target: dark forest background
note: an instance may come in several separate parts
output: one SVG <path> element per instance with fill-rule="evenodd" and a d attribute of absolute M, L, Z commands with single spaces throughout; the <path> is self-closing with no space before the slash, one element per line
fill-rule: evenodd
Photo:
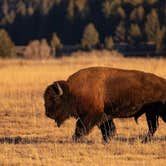
<path fill-rule="evenodd" d="M 92 37 L 97 34 L 97 42 L 98 46 L 102 46 L 105 42 L 109 46 L 113 43 L 127 43 L 131 45 L 136 45 L 142 43 L 152 43 L 156 45 L 156 50 L 160 51 L 166 49 L 166 0 L 0 0 L 0 26 L 6 30 L 14 43 L 17 45 L 26 45 L 31 41 L 35 39 L 39 40 L 45 38 L 49 42 L 55 32 L 63 44 L 64 45 L 77 45 L 83 43 L 83 38 L 87 38 L 85 37 L 92 33 Z"/>

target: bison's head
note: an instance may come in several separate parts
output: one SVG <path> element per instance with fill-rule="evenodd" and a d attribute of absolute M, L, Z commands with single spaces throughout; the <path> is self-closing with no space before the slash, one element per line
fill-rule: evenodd
<path fill-rule="evenodd" d="M 58 81 L 54 83 L 53 84 L 48 86 L 45 91 L 44 95 L 45 107 L 45 112 L 46 116 L 52 119 L 54 119 L 57 124 L 58 128 L 70 115 L 70 112 L 68 111 L 70 106 L 69 91 L 69 89 L 67 83 L 64 81 Z"/>

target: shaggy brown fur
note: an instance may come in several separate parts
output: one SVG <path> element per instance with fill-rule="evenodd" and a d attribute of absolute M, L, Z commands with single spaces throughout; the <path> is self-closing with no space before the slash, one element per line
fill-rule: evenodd
<path fill-rule="evenodd" d="M 78 140 L 82 136 L 88 134 L 92 128 L 96 125 L 101 129 L 102 136 L 105 141 L 109 140 L 115 133 L 116 131 L 115 125 L 113 121 L 114 118 L 122 118 L 135 117 L 135 120 L 144 113 L 146 114 L 149 130 L 146 140 L 152 137 L 157 128 L 158 120 L 159 115 L 166 123 L 166 80 L 153 74 L 139 71 L 131 70 L 125 70 L 103 67 L 93 67 L 91 68 L 83 69 L 75 73 L 69 77 L 67 81 L 58 81 L 47 87 L 44 96 L 45 101 L 46 115 L 51 118 L 55 120 L 59 126 L 68 118 L 72 116 L 77 118 L 75 133 L 73 137 L 74 140 Z M 63 95 L 61 97 L 59 94 L 59 89 L 57 83 L 58 83 L 63 91 Z"/>

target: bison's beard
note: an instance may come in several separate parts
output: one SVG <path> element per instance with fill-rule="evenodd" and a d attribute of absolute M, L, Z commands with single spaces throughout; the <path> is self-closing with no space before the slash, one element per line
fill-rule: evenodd
<path fill-rule="evenodd" d="M 60 118 L 52 114 L 48 114 L 47 112 L 46 116 L 49 118 L 54 120 L 58 127 L 60 127 L 63 123 L 65 120 L 65 119 Z"/>
<path fill-rule="evenodd" d="M 54 120 L 57 125 L 57 127 L 60 127 L 64 122 L 66 120 L 70 117 L 69 116 L 68 114 L 64 114 L 60 116 L 58 116 L 55 118 L 54 119 Z"/>

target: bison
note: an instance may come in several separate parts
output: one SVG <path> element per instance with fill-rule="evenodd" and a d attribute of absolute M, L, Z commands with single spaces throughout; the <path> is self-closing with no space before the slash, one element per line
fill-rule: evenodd
<path fill-rule="evenodd" d="M 165 123 L 166 121 L 166 79 L 162 78 L 151 73 L 146 73 L 141 71 L 131 70 L 126 70 L 113 68 L 103 67 L 91 67 L 79 71 L 70 76 L 66 81 L 63 80 L 57 81 L 47 87 L 44 94 L 45 108 L 45 113 L 47 117 L 54 119 L 58 127 L 68 118 L 73 117 L 77 119 L 75 131 L 73 138 L 75 141 L 79 141 L 81 137 L 88 134 L 95 125 L 97 125 L 101 131 L 102 136 L 104 141 L 108 141 L 114 136 L 116 132 L 116 128 L 113 119 L 116 118 L 125 118 L 134 117 L 136 121 L 145 112 L 149 130 L 145 138 L 145 140 L 151 139 L 157 129 L 158 125 L 158 119 L 160 116 Z"/>

